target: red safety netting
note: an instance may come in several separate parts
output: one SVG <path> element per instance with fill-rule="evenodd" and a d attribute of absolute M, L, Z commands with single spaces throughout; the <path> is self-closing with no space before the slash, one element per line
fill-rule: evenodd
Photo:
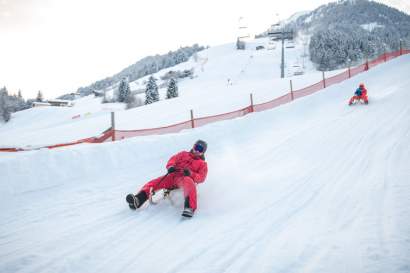
<path fill-rule="evenodd" d="M 107 129 L 102 135 L 98 137 L 92 137 L 78 140 L 73 142 L 58 144 L 47 146 L 43 148 L 46 148 L 51 149 L 61 147 L 75 145 L 83 143 L 101 143 L 106 141 L 107 140 L 112 138 L 113 132 L 111 129 Z"/>
<path fill-rule="evenodd" d="M 163 127 L 147 129 L 133 130 L 115 130 L 115 140 L 119 140 L 131 137 L 149 135 L 157 135 L 171 133 L 175 133 L 180 131 L 184 129 L 187 129 L 192 128 L 192 122 L 190 121 L 184 121 L 186 122 L 181 122 L 181 123 Z"/>
<path fill-rule="evenodd" d="M 310 95 L 331 85 L 339 83 L 373 67 L 402 55 L 410 53 L 410 50 L 406 49 L 402 49 L 397 51 L 383 54 L 377 58 L 355 67 L 351 68 L 346 71 L 306 87 L 289 93 L 267 102 L 253 105 L 232 112 L 211 116 L 198 118 L 176 124 L 163 127 L 137 130 L 112 130 L 111 128 L 102 133 L 102 135 L 98 137 L 91 137 L 67 143 L 51 145 L 50 146 L 40 147 L 50 149 L 84 143 L 100 143 L 108 141 L 125 139 L 130 137 L 150 135 L 155 135 L 171 133 L 176 133 L 182 130 L 203 126 L 203 125 L 219 121 L 231 119 L 244 116 L 252 112 L 258 112 L 268 110 L 290 102 L 295 99 Z M 26 149 L 16 148 L 0 148 L 0 152 L 9 152 L 26 151 Z"/>
<path fill-rule="evenodd" d="M 24 151 L 24 149 L 18 148 L 0 148 L 0 152 L 13 152 Z"/>
<path fill-rule="evenodd" d="M 275 99 L 268 102 L 263 103 L 254 105 L 253 108 L 254 111 L 257 112 L 263 111 L 277 107 L 283 104 L 285 104 L 291 101 L 292 100 L 292 96 L 291 92 L 280 97 Z"/>
<path fill-rule="evenodd" d="M 366 66 L 367 68 L 366 64 L 362 64 L 358 66 L 350 69 L 350 76 L 352 77 L 366 70 Z"/>
<path fill-rule="evenodd" d="M 113 130 L 109 129 L 104 132 L 98 137 L 94 137 L 86 138 L 71 142 L 65 143 L 57 144 L 41 147 L 27 149 L 19 148 L 0 148 L 0 152 L 10 152 L 27 151 L 31 150 L 44 149 L 44 148 L 48 149 L 52 149 L 60 147 L 70 146 L 79 144 L 84 143 L 101 143 L 111 139 L 113 134 Z"/>
<path fill-rule="evenodd" d="M 249 106 L 247 107 L 242 109 L 227 113 L 211 116 L 199 118 L 194 119 L 194 127 L 198 127 L 211 123 L 219 121 L 232 119 L 234 118 L 241 117 L 248 114 L 248 113 L 252 112 L 252 108 L 253 107 Z"/>
<path fill-rule="evenodd" d="M 346 72 L 343 72 L 325 79 L 325 86 L 327 87 L 332 85 L 335 84 L 342 82 L 349 78 L 349 71 L 344 71 Z"/>
<path fill-rule="evenodd" d="M 310 95 L 324 88 L 324 84 L 323 81 L 321 81 L 319 82 L 304 88 L 297 90 L 293 91 L 293 95 L 294 99 L 295 99 L 309 95 Z"/>
<path fill-rule="evenodd" d="M 382 55 L 377 58 L 373 60 L 368 62 L 368 67 L 371 68 L 372 68 L 382 63 L 386 62 L 387 58 L 387 54 L 384 54 Z"/>

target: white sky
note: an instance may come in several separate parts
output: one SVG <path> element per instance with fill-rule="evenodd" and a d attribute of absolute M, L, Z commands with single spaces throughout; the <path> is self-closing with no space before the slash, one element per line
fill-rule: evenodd
<path fill-rule="evenodd" d="M 262 32 L 279 17 L 283 20 L 296 12 L 311 10 L 331 0 L 311 0 L 307 1 L 293 0 L 282 1 L 276 0 L 231 1 L 211 0 L 206 1 L 178 0 L 174 1 L 160 0 L 139 1 L 129 0 L 0 0 L 0 86 L 6 86 L 10 93 L 15 93 L 21 88 L 24 98 L 34 97 L 40 89 L 47 99 L 63 94 L 76 91 L 78 87 L 85 86 L 116 73 L 147 55 L 162 54 L 180 47 L 195 44 L 212 46 L 234 41 L 237 33 L 239 17 L 243 16 L 252 30 L 256 33 Z"/>

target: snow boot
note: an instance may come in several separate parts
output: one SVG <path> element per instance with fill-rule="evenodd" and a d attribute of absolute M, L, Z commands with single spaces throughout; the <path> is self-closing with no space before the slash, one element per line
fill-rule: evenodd
<path fill-rule="evenodd" d="M 148 198 L 147 194 L 143 191 L 140 191 L 137 195 L 129 194 L 126 196 L 126 200 L 129 205 L 130 209 L 132 209 L 134 210 L 142 206 Z"/>
<path fill-rule="evenodd" d="M 190 208 L 189 203 L 189 197 L 186 197 L 185 200 L 184 207 L 184 211 L 183 209 L 182 215 L 183 217 L 192 218 L 194 214 L 194 212 L 192 208 Z"/>
<path fill-rule="evenodd" d="M 185 208 L 182 213 L 182 215 L 183 217 L 192 218 L 194 214 L 194 211 L 190 208 Z"/>

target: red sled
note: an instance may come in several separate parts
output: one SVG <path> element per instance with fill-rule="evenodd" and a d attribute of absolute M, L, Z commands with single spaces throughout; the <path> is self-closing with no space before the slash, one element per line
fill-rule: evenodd
<path fill-rule="evenodd" d="M 349 106 L 359 104 L 359 103 L 361 104 L 365 104 L 367 105 L 369 103 L 368 98 L 363 98 L 355 96 L 351 98 L 348 104 Z"/>

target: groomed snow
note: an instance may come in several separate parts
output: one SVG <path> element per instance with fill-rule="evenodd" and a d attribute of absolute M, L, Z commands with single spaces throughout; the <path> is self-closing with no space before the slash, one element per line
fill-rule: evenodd
<path fill-rule="evenodd" d="M 342 83 L 275 109 L 174 134 L 133 138 L 113 143 L 79 145 L 60 149 L 0 154 L 0 246 L 0 272 L 108 272 L 190 272 L 216 273 L 225 272 L 313 272 L 317 273 L 368 272 L 410 272 L 410 266 L 410 163 L 410 77 L 410 56 L 403 56 L 370 70 Z M 138 189 L 149 179 L 164 174 L 166 161 L 173 154 L 183 149 L 189 149 L 197 138 L 205 139 L 209 145 L 207 156 L 209 174 L 205 183 L 199 186 L 199 207 L 193 219 L 184 221 L 180 219 L 181 201 L 174 207 L 167 201 L 137 212 L 129 210 L 124 198 L 127 193 Z M 369 90 L 370 104 L 348 107 L 346 103 L 360 81 L 364 82 Z"/>

